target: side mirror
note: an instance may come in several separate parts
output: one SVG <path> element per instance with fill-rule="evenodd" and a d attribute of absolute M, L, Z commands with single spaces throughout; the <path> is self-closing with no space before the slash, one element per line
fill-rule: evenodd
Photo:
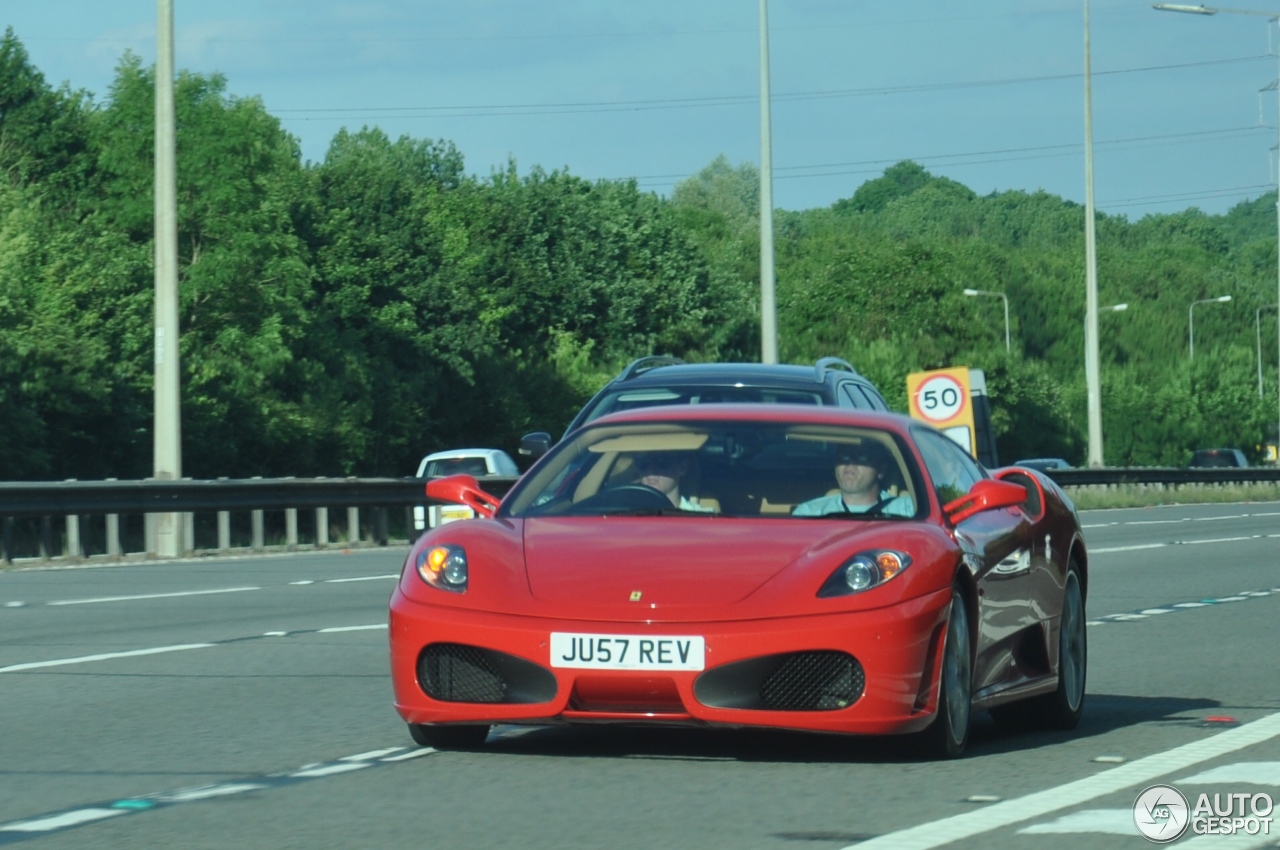
<path fill-rule="evenodd" d="M 546 454 L 551 448 L 551 435 L 546 432 L 533 432 L 523 436 L 518 451 L 520 455 L 529 457 L 535 460 Z"/>
<path fill-rule="evenodd" d="M 501 501 L 480 488 L 475 478 L 468 475 L 460 474 L 431 480 L 426 484 L 425 491 L 428 498 L 437 501 L 465 505 L 473 509 L 479 517 L 492 518 Z"/>
<path fill-rule="evenodd" d="M 984 511 L 1024 504 L 1027 498 L 1027 490 L 1022 486 L 1011 482 L 994 479 L 982 479 L 974 484 L 967 494 L 943 506 L 943 510 L 955 525 L 974 515 Z"/>

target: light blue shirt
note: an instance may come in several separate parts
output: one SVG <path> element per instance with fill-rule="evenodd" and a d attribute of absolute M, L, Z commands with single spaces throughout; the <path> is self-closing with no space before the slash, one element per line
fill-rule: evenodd
<path fill-rule="evenodd" d="M 842 494 L 837 493 L 807 501 L 796 506 L 792 512 L 792 516 L 822 516 L 830 514 L 855 513 L 865 513 L 875 505 L 848 505 L 844 502 Z M 881 491 L 881 501 L 888 500 L 882 507 L 881 512 L 887 515 L 910 517 L 914 515 L 915 509 L 911 497 L 905 494 L 894 496 L 887 491 Z"/>

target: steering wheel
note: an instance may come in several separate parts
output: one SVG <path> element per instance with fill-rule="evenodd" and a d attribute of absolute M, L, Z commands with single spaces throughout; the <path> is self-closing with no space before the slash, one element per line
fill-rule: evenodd
<path fill-rule="evenodd" d="M 574 505 L 574 513 L 581 513 L 604 509 L 657 509 L 673 507 L 670 499 L 658 489 L 639 483 L 627 483 L 603 490 Z"/>

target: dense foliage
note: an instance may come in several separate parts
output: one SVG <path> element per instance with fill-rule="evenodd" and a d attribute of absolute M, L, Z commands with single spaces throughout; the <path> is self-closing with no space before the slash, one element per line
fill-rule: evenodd
<path fill-rule="evenodd" d="M 755 169 L 718 159 L 664 200 L 628 181 L 595 181 L 507 164 L 483 178 L 466 173 L 461 154 L 446 141 L 389 138 L 375 129 L 338 133 L 322 163 L 302 163 L 298 144 L 257 99 L 231 96 L 222 77 L 181 74 L 177 82 L 184 473 L 191 476 L 407 475 L 427 451 L 464 445 L 512 446 L 527 429 L 560 430 L 581 402 L 631 358 L 656 351 L 704 361 L 758 357 L 758 193 Z M 903 161 L 829 208 L 777 214 L 777 273 L 781 354 L 796 363 L 835 353 L 851 360 L 902 410 L 908 372 L 964 364 L 987 372 L 1002 459 L 1048 454 L 1083 461 L 1085 420 L 1083 365 L 1084 209 L 1041 191 L 985 195 Z M 47 84 L 10 31 L 0 51 L 0 479 L 145 478 L 151 466 L 153 78 L 134 55 L 123 58 L 106 100 Z M 1100 303 L 1128 302 L 1128 312 L 1100 316 L 1106 458 L 1112 464 L 1178 464 L 1197 447 L 1228 444 L 1252 451 L 1275 434 L 1277 385 L 1275 205 L 1273 196 L 1240 205 L 1223 217 L 1200 213 L 1098 218 Z M 1013 346 L 1006 354 L 1000 301 L 963 296 L 965 287 L 1008 293 Z M 1190 302 L 1226 293 L 1234 300 L 1197 309 L 1195 361 L 1187 359 Z M 1259 397 L 1254 321 L 1260 307 L 1263 389 Z"/>

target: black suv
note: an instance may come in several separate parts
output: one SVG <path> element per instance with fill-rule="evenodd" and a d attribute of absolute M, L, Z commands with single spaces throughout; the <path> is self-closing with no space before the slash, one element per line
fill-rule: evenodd
<path fill-rule="evenodd" d="M 714 403 L 777 403 L 823 405 L 884 411 L 890 410 L 878 389 L 844 360 L 833 357 L 822 358 L 813 366 L 730 363 L 691 364 L 673 357 L 651 356 L 635 360 L 591 399 L 570 423 L 565 434 L 607 413 L 649 406 Z M 522 455 L 539 457 L 551 447 L 551 436 L 545 432 L 536 432 L 524 436 L 520 449 Z"/>
<path fill-rule="evenodd" d="M 1210 468 L 1245 468 L 1249 466 L 1247 459 L 1241 450 L 1229 448 L 1213 448 L 1196 451 L 1188 465 L 1189 467 Z"/>

